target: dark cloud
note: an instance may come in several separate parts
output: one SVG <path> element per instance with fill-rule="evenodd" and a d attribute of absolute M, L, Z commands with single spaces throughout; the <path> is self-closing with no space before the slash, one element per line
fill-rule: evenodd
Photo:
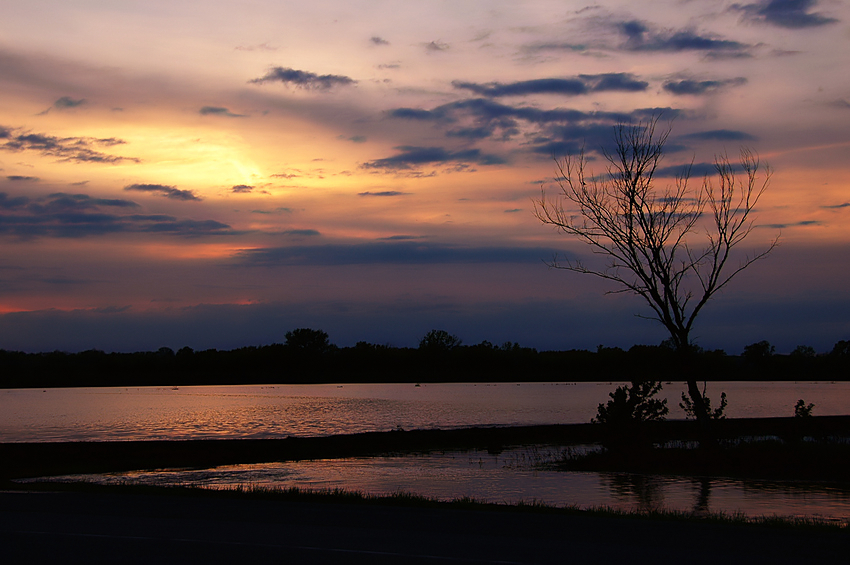
<path fill-rule="evenodd" d="M 186 201 L 198 201 L 203 200 L 191 191 L 187 190 L 180 190 L 173 186 L 157 184 L 132 184 L 124 187 L 125 191 L 137 191 L 155 193 L 171 199 Z"/>
<path fill-rule="evenodd" d="M 549 78 L 515 82 L 506 84 L 495 82 L 482 84 L 460 81 L 455 81 L 451 84 L 456 88 L 469 90 L 478 95 L 491 98 L 505 96 L 519 96 L 531 94 L 558 94 L 572 96 L 604 91 L 643 91 L 647 89 L 649 83 L 636 79 L 631 73 L 609 73 L 594 75 L 581 75 L 570 78 Z"/>
<path fill-rule="evenodd" d="M 10 198 L 6 192 L 0 192 L 0 209 L 8 210 L 12 209 L 21 208 L 27 205 L 31 200 L 27 197 L 22 196 Z"/>
<path fill-rule="evenodd" d="M 670 52 L 693 51 L 741 51 L 747 49 L 748 45 L 735 41 L 700 34 L 692 30 L 671 31 L 667 30 L 655 30 L 646 22 L 639 20 L 631 20 L 615 23 L 615 28 L 626 37 L 626 42 L 620 47 L 632 51 L 661 51 Z"/>
<path fill-rule="evenodd" d="M 370 42 L 375 45 L 390 45 L 389 41 L 386 40 L 378 36 L 373 36 L 370 38 Z"/>
<path fill-rule="evenodd" d="M 342 135 L 338 137 L 340 139 L 353 142 L 354 143 L 364 143 L 367 141 L 367 137 L 363 135 L 356 135 L 347 137 Z"/>
<path fill-rule="evenodd" d="M 129 200 L 96 198 L 85 194 L 56 193 L 36 199 L 25 197 L 10 197 L 5 193 L 0 193 L 0 233 L 24 238 L 43 237 L 76 238 L 117 233 L 160 233 L 181 236 L 225 235 L 234 233 L 227 224 L 211 220 L 182 220 L 172 216 L 159 214 L 132 214 L 122 215 L 120 211 L 139 208 L 138 204 Z"/>
<path fill-rule="evenodd" d="M 38 115 L 43 115 L 49 113 L 53 109 L 61 111 L 66 109 L 75 108 L 86 104 L 88 102 L 84 99 L 75 100 L 67 96 L 63 96 L 58 99 L 48 108 Z"/>
<path fill-rule="evenodd" d="M 675 95 L 698 95 L 711 93 L 722 89 L 729 86 L 740 86 L 747 83 L 747 79 L 743 77 L 735 77 L 737 78 L 722 80 L 703 80 L 701 81 L 688 79 L 664 82 L 663 89 Z"/>
<path fill-rule="evenodd" d="M 733 4 L 730 9 L 742 12 L 746 19 L 789 29 L 797 29 L 815 27 L 836 23 L 838 19 L 826 16 L 810 11 L 817 4 L 817 0 L 770 0 L 751 4 Z"/>
<path fill-rule="evenodd" d="M 718 175 L 717 166 L 714 162 L 701 162 L 697 163 L 690 163 L 657 168 L 654 174 L 657 177 L 667 177 L 672 178 L 683 174 L 687 172 L 690 177 L 701 177 Z M 739 174 L 744 172 L 744 168 L 740 163 L 730 162 L 730 167 L 734 173 Z"/>
<path fill-rule="evenodd" d="M 405 195 L 409 195 L 411 193 L 396 191 L 381 191 L 379 192 L 364 192 L 358 193 L 358 196 L 365 196 L 388 197 L 401 196 Z"/>
<path fill-rule="evenodd" d="M 504 213 L 515 213 L 520 212 L 523 210 L 520 208 L 513 208 L 515 209 L 510 209 L 504 210 Z"/>
<path fill-rule="evenodd" d="M 145 232 L 168 233 L 172 234 L 193 236 L 200 235 L 223 234 L 230 233 L 230 226 L 226 224 L 213 220 L 180 220 L 170 217 L 157 217 L 158 219 L 148 224 L 140 226 L 139 231 Z M 146 216 L 137 216 L 136 218 L 142 219 Z"/>
<path fill-rule="evenodd" d="M 847 101 L 849 100 L 843 99 L 838 99 L 834 101 L 829 103 L 828 105 L 833 107 L 845 109 L 850 109 L 850 102 Z"/>
<path fill-rule="evenodd" d="M 211 115 L 229 117 L 238 118 L 247 117 L 243 114 L 237 114 L 232 112 L 228 109 L 223 107 L 204 106 L 198 111 L 202 115 Z"/>
<path fill-rule="evenodd" d="M 73 162 L 116 163 L 124 161 L 140 162 L 135 158 L 110 155 L 98 150 L 98 146 L 110 147 L 125 144 L 123 140 L 114 138 L 70 137 L 61 138 L 44 134 L 31 133 L 18 129 L 0 127 L 0 139 L 6 139 L 5 143 L 0 144 L 0 149 L 17 152 L 22 151 L 36 151 L 43 155 L 57 157 L 60 161 Z"/>
<path fill-rule="evenodd" d="M 725 141 L 753 141 L 757 139 L 756 137 L 745 132 L 734 130 L 718 129 L 720 130 L 713 130 L 693 133 L 681 136 L 680 139 L 712 140 Z"/>
<path fill-rule="evenodd" d="M 612 150 L 612 126 L 618 123 L 637 123 L 659 115 L 667 119 L 673 119 L 682 112 L 672 108 L 652 108 L 638 109 L 631 112 L 584 112 L 576 110 L 559 108 L 547 110 L 532 107 L 507 105 L 485 98 L 476 98 L 449 103 L 430 110 L 407 108 L 401 108 L 390 111 L 388 115 L 393 118 L 429 121 L 446 128 L 447 137 L 462 137 L 468 139 L 490 138 L 501 141 L 523 134 L 526 146 L 533 152 L 551 156 L 577 153 L 584 145 L 594 150 L 604 147 Z M 671 144 L 666 148 L 671 152 L 680 151 L 683 147 Z M 521 129 L 521 122 L 525 122 L 526 130 Z M 457 127 L 458 121 L 465 125 Z M 537 131 L 528 131 L 529 126 Z"/>
<path fill-rule="evenodd" d="M 236 185 L 232 187 L 231 192 L 234 193 L 249 193 L 253 191 L 254 187 L 255 186 L 245 185 Z"/>
<path fill-rule="evenodd" d="M 821 206 L 821 208 L 828 209 L 839 209 L 846 208 L 850 207 L 850 201 L 845 203 L 834 205 L 827 205 Z M 1 204 L 0 204 L 1 207 L 3 205 Z"/>
<path fill-rule="evenodd" d="M 32 182 L 36 182 L 40 180 L 38 177 L 33 176 L 11 175 L 7 175 L 6 179 L 13 182 L 17 181 Z"/>
<path fill-rule="evenodd" d="M 435 40 L 424 44 L 426 51 L 431 52 L 442 52 L 450 49 L 450 45 L 447 44 L 439 40 Z"/>
<path fill-rule="evenodd" d="M 404 241 L 419 240 L 426 239 L 426 236 L 403 235 L 394 235 L 385 237 L 377 238 L 378 241 Z"/>
<path fill-rule="evenodd" d="M 398 155 L 365 163 L 361 167 L 368 169 L 388 169 L 393 170 L 402 169 L 409 169 L 417 166 L 451 162 L 472 163 L 487 165 L 501 164 L 505 161 L 498 156 L 482 154 L 479 149 L 465 149 L 457 151 L 450 151 L 440 147 L 398 146 L 397 150 L 402 151 Z"/>
<path fill-rule="evenodd" d="M 539 248 L 466 247 L 427 243 L 420 241 L 407 241 L 409 235 L 402 238 L 384 242 L 373 242 L 354 245 L 329 245 L 295 246 L 244 250 L 238 253 L 235 258 L 238 264 L 269 267 L 295 265 L 338 265 L 383 263 L 396 264 L 515 263 L 540 264 L 542 258 L 551 258 L 555 250 Z"/>
<path fill-rule="evenodd" d="M 295 211 L 291 208 L 285 207 L 281 207 L 271 210 L 251 210 L 250 213 L 259 214 L 275 214 L 288 213 L 292 213 Z"/>
<path fill-rule="evenodd" d="M 53 107 L 57 109 L 62 109 L 78 107 L 87 103 L 86 99 L 81 99 L 75 100 L 67 96 L 63 96 L 58 99 L 54 102 Z"/>
<path fill-rule="evenodd" d="M 797 227 L 817 226 L 823 224 L 819 221 L 815 220 L 807 220 L 791 223 L 762 224 L 754 226 L 760 228 L 783 229 Z"/>
<path fill-rule="evenodd" d="M 496 82 L 481 84 L 453 80 L 452 85 L 456 88 L 469 90 L 480 96 L 493 97 L 522 95 L 542 93 L 549 93 L 571 95 L 585 94 L 589 91 L 585 82 L 576 78 L 568 79 L 549 78 L 523 81 L 505 84 Z"/>
<path fill-rule="evenodd" d="M 314 229 L 292 229 L 280 232 L 282 235 L 298 237 L 308 237 L 321 236 L 320 232 Z"/>
<path fill-rule="evenodd" d="M 300 88 L 326 91 L 338 86 L 348 86 L 353 85 L 357 82 L 349 77 L 341 75 L 319 75 L 311 72 L 281 67 L 274 67 L 265 75 L 259 78 L 250 80 L 249 83 L 262 84 L 268 82 L 280 82 Z"/>
<path fill-rule="evenodd" d="M 51 194 L 46 197 L 33 201 L 31 208 L 34 212 L 40 213 L 47 212 L 62 212 L 86 210 L 102 207 L 131 208 L 136 208 L 140 206 L 133 201 L 121 199 L 112 199 L 94 198 L 85 194 L 71 194 L 59 192 Z"/>

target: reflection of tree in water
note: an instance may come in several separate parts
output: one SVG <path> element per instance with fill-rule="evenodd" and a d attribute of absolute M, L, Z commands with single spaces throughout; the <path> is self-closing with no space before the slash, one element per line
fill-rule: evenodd
<path fill-rule="evenodd" d="M 638 511 L 651 511 L 660 510 L 665 507 L 665 497 L 664 488 L 677 481 L 673 478 L 655 475 L 648 475 L 621 473 L 615 474 L 604 475 L 603 480 L 607 479 L 609 488 L 613 496 L 620 502 L 624 504 L 635 505 Z M 692 479 L 692 484 L 695 497 L 692 511 L 694 515 L 699 516 L 709 514 L 712 483 L 711 478 L 701 477 Z"/>
<path fill-rule="evenodd" d="M 696 516 L 702 516 L 706 515 L 710 512 L 709 505 L 710 500 L 712 483 L 711 479 L 703 477 L 693 479 L 693 484 L 696 491 L 696 498 L 693 510 L 693 514 Z"/>
<path fill-rule="evenodd" d="M 648 475 L 624 473 L 611 473 L 602 478 L 608 480 L 612 495 L 624 503 L 636 503 L 638 511 L 652 511 L 662 509 L 664 505 L 663 485 L 668 482 L 665 478 L 655 475 Z"/>

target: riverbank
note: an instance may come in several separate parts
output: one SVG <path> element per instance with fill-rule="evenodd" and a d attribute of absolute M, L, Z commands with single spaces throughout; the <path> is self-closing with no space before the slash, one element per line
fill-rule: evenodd
<path fill-rule="evenodd" d="M 5 482 L 17 478 L 164 468 L 203 468 L 221 465 L 385 455 L 445 450 L 483 449 L 496 453 L 510 446 L 535 445 L 552 445 L 563 446 L 600 443 L 605 437 L 605 428 L 592 424 L 503 427 L 478 427 L 449 430 L 420 430 L 362 433 L 308 438 L 160 441 L 19 443 L 0 443 L 0 480 Z M 789 445 L 804 438 L 850 437 L 850 416 L 822 416 L 805 419 L 780 418 L 727 419 L 716 422 L 714 432 L 719 440 L 766 437 L 787 438 Z M 653 443 L 686 442 L 697 440 L 697 427 L 690 421 L 649 422 L 641 434 Z M 784 468 L 763 460 L 761 466 L 749 469 L 758 475 L 759 469 L 775 478 Z M 809 465 L 813 473 L 830 471 L 829 466 Z M 616 469 L 638 471 L 637 462 L 620 462 L 633 468 Z M 651 472 L 665 472 L 662 467 Z"/>

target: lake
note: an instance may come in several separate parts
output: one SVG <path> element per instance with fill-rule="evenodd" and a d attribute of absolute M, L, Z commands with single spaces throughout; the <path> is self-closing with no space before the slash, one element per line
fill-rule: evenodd
<path fill-rule="evenodd" d="M 408 429 L 579 423 L 588 422 L 618 383 L 509 383 L 487 384 L 455 383 L 428 384 L 279 385 L 115 388 L 0 389 L 0 442 L 97 441 L 219 438 L 275 438 L 291 436 L 311 436 Z M 792 416 L 797 399 L 815 404 L 814 415 L 848 415 L 850 382 L 708 382 L 707 391 L 717 404 L 721 390 L 728 394 L 728 417 Z M 685 417 L 678 405 L 683 383 L 665 384 L 671 419 Z"/>
<path fill-rule="evenodd" d="M 588 422 L 618 383 L 503 383 L 495 384 L 389 384 L 212 386 L 169 388 L 100 388 L 0 390 L 0 441 L 92 441 L 309 436 L 402 429 L 575 423 Z M 538 464 L 559 457 L 558 446 L 525 446 L 494 454 L 478 450 L 398 456 L 237 465 L 195 470 L 159 470 L 65 478 L 105 483 L 188 484 L 216 488 L 259 486 L 357 490 L 375 495 L 406 491 L 444 500 L 467 496 L 493 502 L 542 501 L 553 505 L 604 506 L 629 510 L 668 509 L 700 513 L 718 511 L 754 516 L 769 515 L 812 517 L 843 522 L 850 521 L 850 491 L 827 483 L 769 482 L 711 478 L 689 478 L 621 473 L 574 473 L 541 469 Z M 716 399 L 723 390 L 729 396 L 729 417 L 791 416 L 798 398 L 815 404 L 815 415 L 847 415 L 850 383 L 842 382 L 708 382 L 707 393 Z M 672 418 L 684 417 L 678 406 L 682 383 L 664 385 Z"/>

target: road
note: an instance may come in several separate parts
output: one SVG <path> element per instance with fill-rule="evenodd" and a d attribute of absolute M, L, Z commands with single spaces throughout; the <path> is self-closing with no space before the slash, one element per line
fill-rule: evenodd
<path fill-rule="evenodd" d="M 847 563 L 850 533 L 796 528 L 775 528 L 695 522 L 528 512 L 496 511 L 450 507 L 425 507 L 227 497 L 144 494 L 129 492 L 8 492 L 0 492 L 0 556 L 3 563 L 123 563 L 202 563 L 206 564 L 251 562 L 372 564 L 497 563 L 538 564 L 593 563 L 706 563 Z"/>

